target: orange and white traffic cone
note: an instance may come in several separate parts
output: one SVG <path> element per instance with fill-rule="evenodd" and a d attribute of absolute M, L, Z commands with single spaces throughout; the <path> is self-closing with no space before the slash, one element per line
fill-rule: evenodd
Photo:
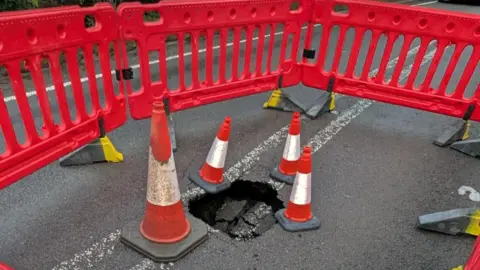
<path fill-rule="evenodd" d="M 207 238 L 207 227 L 203 222 L 189 215 L 184 213 L 170 139 L 168 131 L 167 117 L 164 109 L 163 102 L 154 102 L 152 115 L 147 184 L 147 200 L 145 213 L 143 219 L 132 222 L 122 229 L 121 241 L 137 251 L 157 262 L 170 262 L 178 260 L 201 243 Z"/>
<path fill-rule="evenodd" d="M 320 228 L 320 220 L 313 215 L 311 209 L 311 147 L 307 146 L 304 148 L 298 164 L 298 171 L 295 178 L 289 201 L 286 209 L 282 209 L 276 212 L 275 215 L 276 219 L 285 230 L 293 232 L 300 231 L 312 230 Z"/>
<path fill-rule="evenodd" d="M 191 171 L 189 174 L 189 179 L 202 188 L 208 193 L 215 194 L 229 188 L 231 183 L 229 181 L 225 181 L 223 176 L 224 166 L 228 148 L 228 142 L 230 134 L 230 127 L 231 119 L 230 117 L 226 117 L 223 122 L 211 147 L 205 162 L 200 170 Z"/>
<path fill-rule="evenodd" d="M 292 185 L 294 181 L 295 176 L 297 172 L 298 160 L 299 159 L 301 150 L 300 145 L 300 112 L 294 112 L 292 118 L 287 137 L 286 142 L 284 149 L 282 158 L 279 165 L 274 168 L 270 173 L 271 177 L 276 180 L 282 182 Z"/>

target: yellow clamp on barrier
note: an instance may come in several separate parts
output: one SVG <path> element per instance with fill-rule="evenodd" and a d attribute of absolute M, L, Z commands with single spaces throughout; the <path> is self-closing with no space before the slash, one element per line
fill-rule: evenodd
<path fill-rule="evenodd" d="M 466 227 L 465 232 L 466 233 L 471 235 L 478 236 L 480 235 L 480 209 L 478 210 L 476 210 L 470 217 L 470 221 L 468 226 Z"/>
<path fill-rule="evenodd" d="M 471 126 L 471 122 L 468 120 L 466 120 L 465 126 L 465 130 L 461 140 L 466 140 L 470 137 L 469 135 L 469 131 Z"/>
<path fill-rule="evenodd" d="M 335 93 L 332 92 L 331 95 L 331 100 L 329 106 L 329 110 L 332 111 L 335 109 Z"/>
<path fill-rule="evenodd" d="M 282 90 L 280 89 L 281 88 L 274 90 L 270 96 L 267 102 L 264 103 L 263 108 L 277 108 L 279 105 L 283 96 Z"/>
<path fill-rule="evenodd" d="M 451 269 L 454 270 L 463 270 L 464 269 L 463 266 L 458 266 L 458 267 Z"/>
<path fill-rule="evenodd" d="M 106 161 L 114 163 L 123 161 L 123 154 L 118 151 L 117 151 L 112 142 L 111 142 L 107 136 L 105 136 L 100 138 L 100 141 Z"/>

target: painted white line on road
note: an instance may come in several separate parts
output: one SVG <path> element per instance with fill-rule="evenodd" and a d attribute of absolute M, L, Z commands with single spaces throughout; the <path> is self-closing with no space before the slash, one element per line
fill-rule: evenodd
<path fill-rule="evenodd" d="M 469 186 L 461 186 L 458 190 L 458 194 L 462 196 L 468 194 L 468 198 L 472 201 L 476 202 L 480 202 L 480 193 L 473 188 Z"/>
<path fill-rule="evenodd" d="M 93 245 L 88 249 L 80 253 L 75 254 L 75 255 L 72 259 L 62 262 L 56 266 L 51 269 L 54 270 L 58 270 L 81 269 L 90 268 L 94 266 L 94 263 L 97 263 L 103 260 L 106 255 L 111 255 L 113 252 L 116 243 L 120 235 L 120 230 L 117 230 Z"/>
<path fill-rule="evenodd" d="M 415 6 L 421 6 L 433 4 L 438 3 L 438 1 L 430 1 L 432 2 L 427 2 L 414 5 Z"/>

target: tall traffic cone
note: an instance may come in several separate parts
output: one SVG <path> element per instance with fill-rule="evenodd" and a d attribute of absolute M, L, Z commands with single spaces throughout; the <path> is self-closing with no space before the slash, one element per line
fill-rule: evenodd
<path fill-rule="evenodd" d="M 207 239 L 207 227 L 203 222 L 189 215 L 184 213 L 178 182 L 174 159 L 169 134 L 166 114 L 162 102 L 154 102 L 152 115 L 150 141 L 147 186 L 147 200 L 145 213 L 142 220 L 137 220 L 122 228 L 121 241 L 137 251 L 157 262 L 170 262 L 178 260 Z"/>
<path fill-rule="evenodd" d="M 303 152 L 298 164 L 298 171 L 295 178 L 289 201 L 286 209 L 282 209 L 276 212 L 275 216 L 280 225 L 286 230 L 291 232 L 311 230 L 320 228 L 320 220 L 314 216 L 311 211 L 311 147 L 307 146 L 303 148 Z"/>
<path fill-rule="evenodd" d="M 226 117 L 223 122 L 211 147 L 205 162 L 200 170 L 191 171 L 189 174 L 189 179 L 202 188 L 208 193 L 215 194 L 229 188 L 231 183 L 229 181 L 225 181 L 223 176 L 224 166 L 228 148 L 228 142 L 230 134 L 230 127 L 231 119 L 230 117 Z"/>
<path fill-rule="evenodd" d="M 270 172 L 270 176 L 274 179 L 278 181 L 286 183 L 292 185 L 294 181 L 295 176 L 297 172 L 297 165 L 301 150 L 300 145 L 300 113 L 294 111 L 292 118 L 287 137 L 286 142 L 284 149 L 282 158 L 279 165 L 278 165 Z"/>

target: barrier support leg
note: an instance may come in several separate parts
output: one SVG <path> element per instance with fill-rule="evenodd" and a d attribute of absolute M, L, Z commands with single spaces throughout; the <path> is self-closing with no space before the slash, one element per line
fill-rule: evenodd
<path fill-rule="evenodd" d="M 61 158 L 59 162 L 61 166 L 65 166 L 82 165 L 92 164 L 102 162 L 106 162 L 117 163 L 123 161 L 123 155 L 121 152 L 117 151 L 114 145 L 106 135 L 104 129 L 103 119 L 101 117 L 99 120 L 100 132 L 101 133 L 100 137 L 91 143 L 82 147 L 75 151 Z"/>
<path fill-rule="evenodd" d="M 456 142 L 461 141 L 466 141 L 469 137 L 469 132 L 471 124 L 469 120 L 470 120 L 472 114 L 475 108 L 475 107 L 472 103 L 466 111 L 462 120 L 457 122 L 452 125 L 442 134 L 436 139 L 433 143 L 438 146 L 443 147 L 449 146 Z"/>
<path fill-rule="evenodd" d="M 417 227 L 421 229 L 438 232 L 451 235 L 466 234 L 477 236 L 480 234 L 480 208 L 460 208 L 451 210 L 423 215 L 418 218 Z"/>
<path fill-rule="evenodd" d="M 293 98 L 286 93 L 284 93 L 281 86 L 282 84 L 282 76 L 280 76 L 279 81 L 279 85 L 278 89 L 274 90 L 270 96 L 267 102 L 264 103 L 263 108 L 268 109 L 274 109 L 287 112 L 298 112 L 306 114 L 309 118 L 314 119 L 327 112 L 329 112 L 335 109 L 335 96 L 333 92 L 334 78 L 335 77 L 331 77 L 326 92 L 321 94 L 315 101 L 313 105 L 309 108 L 301 102 Z"/>
<path fill-rule="evenodd" d="M 333 76 L 331 77 L 330 77 L 326 92 L 321 94 L 316 100 L 314 104 L 306 111 L 306 114 L 309 118 L 314 119 L 318 118 L 321 115 L 325 113 L 333 111 L 335 108 L 335 95 L 333 91 L 334 87 L 335 78 Z"/>
<path fill-rule="evenodd" d="M 165 111 L 167 115 L 168 127 L 171 143 L 172 147 L 172 151 L 175 153 L 177 149 L 177 146 L 175 132 L 175 128 L 174 121 L 171 114 L 169 106 L 169 102 L 168 99 L 164 99 L 164 105 Z"/>

